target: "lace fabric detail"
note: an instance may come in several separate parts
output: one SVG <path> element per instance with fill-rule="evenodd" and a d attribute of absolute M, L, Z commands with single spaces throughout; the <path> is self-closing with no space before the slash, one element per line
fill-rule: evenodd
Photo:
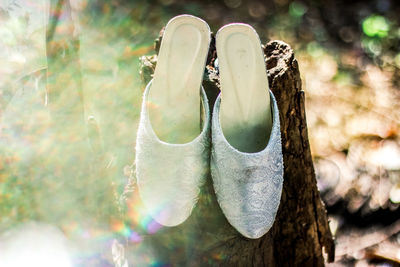
<path fill-rule="evenodd" d="M 259 152 L 253 153 L 240 152 L 229 144 L 222 132 L 219 119 L 219 114 L 221 98 L 217 98 L 214 108 L 212 124 L 211 173 L 217 198 L 223 212 L 230 223 L 234 227 L 243 235 L 249 238 L 258 238 L 265 234 L 272 227 L 280 201 L 283 182 L 283 161 L 278 107 L 274 96 L 270 90 L 273 116 L 273 123 L 269 141 L 265 149 Z"/>
<path fill-rule="evenodd" d="M 163 225 L 172 226 L 178 225 L 188 218 L 197 201 L 200 188 L 204 182 L 209 168 L 210 140 L 210 118 L 208 102 L 204 89 L 201 87 L 201 98 L 205 115 L 205 119 L 202 131 L 199 136 L 189 143 L 183 144 L 172 144 L 161 141 L 156 135 L 153 130 L 150 123 L 146 105 L 146 101 L 149 90 L 151 86 L 151 81 L 146 88 L 144 94 L 141 115 L 137 137 L 136 148 L 136 173 L 139 190 L 140 195 L 145 206 L 152 217 L 158 222 Z"/>

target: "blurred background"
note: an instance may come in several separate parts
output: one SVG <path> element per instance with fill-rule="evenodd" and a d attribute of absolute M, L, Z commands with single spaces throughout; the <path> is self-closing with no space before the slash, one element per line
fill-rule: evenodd
<path fill-rule="evenodd" d="M 143 265 L 164 266 L 152 258 L 152 252 L 140 247 L 143 238 L 162 230 L 146 213 L 136 196 L 128 194 L 134 189 L 134 149 L 143 85 L 140 78 L 140 56 L 154 54 L 154 42 L 163 26 L 173 17 L 180 14 L 191 14 L 207 20 L 213 32 L 229 22 L 242 22 L 250 24 L 256 29 L 263 43 L 277 39 L 284 41 L 294 49 L 299 65 L 305 94 L 308 129 L 319 188 L 328 212 L 331 230 L 336 240 L 336 263 L 332 266 L 399 266 L 400 260 L 400 136 L 400 2 L 393 0 L 344 1 L 299 1 L 277 0 L 272 1 L 218 0 L 211 1 L 149 0 L 69 0 L 50 2 L 46 0 L 0 0 L 0 249 L 14 253 L 15 246 L 9 240 L 23 240 L 28 234 L 10 238 L 14 232 L 34 232 L 41 228 L 61 244 L 60 250 L 70 250 L 74 256 L 65 262 L 81 266 L 124 266 L 126 258 L 134 257 Z M 123 243 L 127 241 L 131 246 L 137 246 L 136 255 L 124 255 Z"/>

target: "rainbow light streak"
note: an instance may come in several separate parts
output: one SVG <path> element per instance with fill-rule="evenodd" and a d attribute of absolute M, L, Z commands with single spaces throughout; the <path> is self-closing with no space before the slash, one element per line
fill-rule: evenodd
<path fill-rule="evenodd" d="M 128 238 L 129 241 L 133 243 L 139 243 L 143 241 L 142 235 L 141 237 L 137 232 L 131 231 L 131 233 Z"/>

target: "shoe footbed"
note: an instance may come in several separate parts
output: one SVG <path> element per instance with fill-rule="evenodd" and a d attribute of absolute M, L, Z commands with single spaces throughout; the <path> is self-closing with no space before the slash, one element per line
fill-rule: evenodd
<path fill-rule="evenodd" d="M 160 140 L 171 143 L 186 143 L 192 140 L 198 136 L 201 130 L 200 123 L 200 88 L 204 72 L 205 64 L 209 46 L 210 38 L 210 30 L 207 24 L 201 19 L 188 15 L 184 15 L 173 18 L 167 25 L 163 36 L 157 63 L 154 75 L 153 84 L 149 92 L 148 104 L 149 116 L 155 132 Z"/>
<path fill-rule="evenodd" d="M 272 124 L 272 118 L 270 106 L 269 89 L 265 63 L 260 41 L 259 37 L 255 31 L 250 25 L 236 23 L 225 26 L 218 31 L 216 39 L 216 44 L 220 76 L 221 94 L 221 100 L 220 119 L 222 129 L 226 138 L 231 145 L 240 151 L 245 152 L 257 152 L 263 150 L 267 145 Z"/>

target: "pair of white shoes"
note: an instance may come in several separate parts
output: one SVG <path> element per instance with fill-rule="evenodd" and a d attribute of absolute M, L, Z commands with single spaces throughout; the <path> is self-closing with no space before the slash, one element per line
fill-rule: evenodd
<path fill-rule="evenodd" d="M 216 35 L 216 44 L 220 77 L 221 93 L 216 100 L 211 118 L 207 97 L 201 84 L 210 42 L 210 30 L 208 25 L 201 19 L 188 15 L 181 15 L 170 20 L 165 29 L 153 79 L 145 89 L 136 146 L 136 173 L 140 196 L 150 215 L 159 223 L 166 226 L 175 226 L 185 221 L 190 215 L 197 201 L 199 192 L 210 168 L 216 194 L 219 204 L 228 221 L 244 236 L 250 238 L 259 238 L 271 228 L 280 202 L 283 180 L 283 163 L 280 131 L 279 112 L 275 98 L 269 89 L 264 57 L 258 35 L 251 26 L 244 24 L 230 24 L 221 28 Z M 212 134 L 210 143 L 210 130 Z"/>

